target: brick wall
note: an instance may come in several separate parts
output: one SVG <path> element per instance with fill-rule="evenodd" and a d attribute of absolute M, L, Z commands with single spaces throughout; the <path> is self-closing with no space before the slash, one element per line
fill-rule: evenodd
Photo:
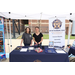
<path fill-rule="evenodd" d="M 47 32 L 48 32 L 49 28 L 49 21 L 47 20 L 40 20 L 42 21 L 38 20 L 29 20 L 30 24 L 29 25 L 30 29 L 32 25 L 32 32 L 35 32 L 35 27 L 38 26 L 40 27 L 40 31 L 44 33 Z"/>
<path fill-rule="evenodd" d="M 32 24 L 32 32 L 36 31 L 35 30 L 35 26 L 39 26 L 39 21 L 40 23 L 40 31 L 44 33 L 49 32 L 49 20 L 40 20 L 42 21 L 36 20 L 29 20 L 30 24 L 29 25 L 30 29 Z M 68 34 L 69 26 L 69 20 L 65 20 L 65 33 Z M 72 26 L 71 28 L 71 33 L 72 31 Z"/>
<path fill-rule="evenodd" d="M 49 20 L 40 20 L 42 21 L 38 20 L 28 20 L 29 26 L 32 30 L 32 32 L 35 32 L 35 28 L 36 26 L 40 26 L 40 31 L 44 33 L 48 33 L 49 31 Z M 68 34 L 69 26 L 69 20 L 65 20 L 65 33 Z M 24 27 L 25 23 L 24 25 L 23 20 L 20 20 L 20 32 L 23 32 L 25 28 Z M 11 21 L 11 29 L 13 33 L 13 28 L 12 19 Z M 4 19 L 4 27 L 6 33 L 6 23 Z M 9 30 L 9 20 L 7 20 L 7 25 Z M 15 32 L 18 32 L 16 28 L 15 26 Z M 18 27 L 18 23 L 16 19 L 16 23 Z M 72 28 L 71 26 L 71 30 L 72 32 Z M 32 26 L 32 27 L 31 28 L 31 26 Z"/>

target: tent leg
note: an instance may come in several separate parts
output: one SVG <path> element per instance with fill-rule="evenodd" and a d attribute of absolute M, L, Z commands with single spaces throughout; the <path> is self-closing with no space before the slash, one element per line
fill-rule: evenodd
<path fill-rule="evenodd" d="M 67 45 L 69 45 L 69 41 L 71 32 L 71 23 L 70 21 L 69 27 L 68 36 L 68 40 Z"/>
<path fill-rule="evenodd" d="M 71 32 L 71 22 L 70 20 L 69 26 L 68 36 L 68 40 L 67 45 L 69 45 L 69 43 Z M 71 19 L 72 12 L 71 14 L 70 12 L 70 19 Z"/>
<path fill-rule="evenodd" d="M 12 50 L 12 46 L 11 35 L 11 23 L 10 25 L 11 19 L 9 17 L 9 22 L 10 34 L 10 53 Z"/>
<path fill-rule="evenodd" d="M 7 22 L 7 18 L 6 20 L 6 25 L 7 37 L 8 44 L 6 45 L 8 45 L 9 53 L 10 53 L 9 41 L 8 31 Z"/>
<path fill-rule="evenodd" d="M 32 32 L 32 19 L 31 21 L 31 34 Z"/>

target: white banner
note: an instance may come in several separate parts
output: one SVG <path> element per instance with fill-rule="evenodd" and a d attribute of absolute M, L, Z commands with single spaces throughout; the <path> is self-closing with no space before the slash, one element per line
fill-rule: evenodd
<path fill-rule="evenodd" d="M 65 46 L 65 18 L 52 18 L 50 19 L 49 20 L 49 41 L 54 41 L 54 46 Z"/>

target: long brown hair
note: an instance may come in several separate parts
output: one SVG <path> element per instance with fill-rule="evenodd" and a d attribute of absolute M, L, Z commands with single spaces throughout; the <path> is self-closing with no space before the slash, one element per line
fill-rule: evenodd
<path fill-rule="evenodd" d="M 27 28 L 29 28 L 29 34 L 31 34 L 31 29 L 28 27 L 25 28 L 25 33 L 27 33 Z"/>

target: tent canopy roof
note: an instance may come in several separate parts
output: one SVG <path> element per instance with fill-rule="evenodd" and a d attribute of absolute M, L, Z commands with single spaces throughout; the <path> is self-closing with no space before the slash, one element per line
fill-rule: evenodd
<path fill-rule="evenodd" d="M 71 13 L 61 13 L 55 14 L 49 13 L 51 14 L 45 13 L 47 14 L 41 13 L 33 13 L 35 14 L 31 13 L 19 13 L 11 12 L 10 16 L 9 13 L 10 12 L 0 12 L 0 16 L 4 17 L 8 19 L 8 18 L 15 19 L 34 19 L 41 20 L 39 19 L 44 20 L 50 20 L 48 19 L 56 16 L 57 18 L 61 17 L 65 17 L 64 18 L 69 20 L 71 18 L 73 20 L 75 20 L 75 13 L 72 13 L 71 17 L 70 14 Z"/>

